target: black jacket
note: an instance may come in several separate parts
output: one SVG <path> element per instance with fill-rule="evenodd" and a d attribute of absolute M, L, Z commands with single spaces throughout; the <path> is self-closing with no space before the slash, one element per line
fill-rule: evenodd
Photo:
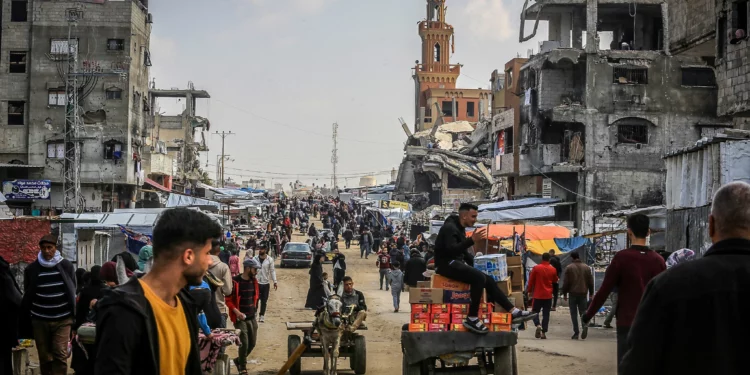
<path fill-rule="evenodd" d="M 452 260 L 458 260 L 473 265 L 473 257 L 467 250 L 474 245 L 473 239 L 466 236 L 465 227 L 461 226 L 458 215 L 451 215 L 446 220 L 444 224 L 440 229 L 435 244 L 435 265 L 438 269 L 442 266 L 447 266 Z"/>
<path fill-rule="evenodd" d="M 550 260 L 550 265 L 554 268 L 556 269 L 558 278 L 561 276 L 562 272 L 562 267 L 560 259 L 556 256 L 552 256 Z"/>
<path fill-rule="evenodd" d="M 5 328 L 0 331 L 0 349 L 9 353 L 11 348 L 18 345 L 18 327 L 17 323 L 22 300 L 21 291 L 11 271 L 8 263 L 0 256 L 0 321 L 5 322 Z"/>
<path fill-rule="evenodd" d="M 747 374 L 747 354 L 750 349 L 750 343 L 746 339 L 744 322 L 750 307 L 750 241 L 741 239 L 730 239 L 714 244 L 702 258 L 677 265 L 655 277 L 650 281 L 643 295 L 628 337 L 629 350 L 621 363 L 621 374 L 633 375 L 708 374 Z"/>
<path fill-rule="evenodd" d="M 416 253 L 411 253 L 413 254 L 410 259 L 406 263 L 404 281 L 405 284 L 411 287 L 416 287 L 417 282 L 426 280 L 423 274 L 426 270 L 426 262 L 424 258 L 420 254 Z"/>
<path fill-rule="evenodd" d="M 104 296 L 97 304 L 97 330 L 96 335 L 97 353 L 107 353 L 96 357 L 95 374 L 120 375 L 155 375 L 159 373 L 159 344 L 156 323 L 151 306 L 145 296 L 141 285 L 137 278 L 133 277 L 126 283 L 114 289 L 105 291 Z M 185 371 L 185 375 L 202 375 L 198 345 L 198 334 L 197 309 L 191 296 L 183 290 L 178 295 L 184 310 L 191 339 L 190 353 L 188 357 Z"/>
<path fill-rule="evenodd" d="M 31 323 L 31 305 L 36 292 L 38 276 L 42 268 L 37 259 L 36 260 L 24 269 L 24 293 L 22 303 L 19 328 L 21 338 L 33 338 Z M 76 293 L 76 286 L 75 269 L 71 262 L 66 259 L 62 259 L 55 267 L 60 273 L 64 282 L 69 305 L 71 309 L 71 318 L 75 319 Z"/>

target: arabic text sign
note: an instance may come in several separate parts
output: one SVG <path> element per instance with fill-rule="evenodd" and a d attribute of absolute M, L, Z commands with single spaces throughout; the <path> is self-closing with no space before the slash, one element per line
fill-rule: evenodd
<path fill-rule="evenodd" d="M 32 200 L 30 199 L 45 200 L 50 199 L 51 184 L 50 180 L 14 180 L 10 181 L 4 181 L 2 184 L 2 192 L 8 200 Z"/>
<path fill-rule="evenodd" d="M 381 208 L 388 209 L 392 209 L 401 208 L 408 211 L 409 209 L 409 204 L 405 202 L 395 201 L 387 201 L 383 200 L 385 201 L 381 201 Z"/>

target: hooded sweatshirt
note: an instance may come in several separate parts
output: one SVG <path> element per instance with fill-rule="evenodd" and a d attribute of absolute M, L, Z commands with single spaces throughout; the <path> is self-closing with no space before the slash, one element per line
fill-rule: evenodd
<path fill-rule="evenodd" d="M 216 289 L 215 294 L 216 300 L 219 310 L 223 314 L 228 314 L 228 310 L 225 301 L 225 297 L 231 295 L 233 286 L 232 277 L 229 266 L 221 261 L 218 256 L 211 254 L 212 264 L 209 268 L 209 272 L 218 279 L 224 282 L 223 286 Z"/>

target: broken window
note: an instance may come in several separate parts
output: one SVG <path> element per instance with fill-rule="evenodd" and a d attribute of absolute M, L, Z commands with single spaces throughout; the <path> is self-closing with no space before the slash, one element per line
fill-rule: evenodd
<path fill-rule="evenodd" d="M 28 14 L 28 1 L 24 0 L 12 0 L 11 3 L 11 22 L 27 22 Z"/>
<path fill-rule="evenodd" d="M 64 142 L 60 141 L 56 141 L 47 143 L 47 158 L 54 159 L 65 159 L 65 146 Z"/>
<path fill-rule="evenodd" d="M 717 34 L 717 58 L 724 58 L 724 52 L 726 47 L 727 39 L 726 41 L 727 29 L 727 21 L 725 16 L 721 16 L 718 21 L 716 36 Z"/>
<path fill-rule="evenodd" d="M 648 144 L 648 125 L 625 124 L 627 125 L 618 125 L 618 143 L 637 144 Z"/>
<path fill-rule="evenodd" d="M 74 38 L 70 44 L 70 49 L 69 46 L 68 39 L 52 39 L 51 44 L 50 53 L 53 55 L 67 55 L 69 52 L 73 54 L 77 54 L 78 50 L 78 40 Z"/>
<path fill-rule="evenodd" d="M 150 52 L 147 50 L 145 50 L 144 55 L 144 66 L 150 67 L 152 64 L 150 57 Z"/>
<path fill-rule="evenodd" d="M 626 84 L 648 84 L 648 69 L 646 68 L 618 67 L 614 67 L 613 72 L 613 83 Z"/>
<path fill-rule="evenodd" d="M 26 73 L 27 52 L 10 52 L 9 69 L 9 73 Z"/>
<path fill-rule="evenodd" d="M 117 141 L 112 140 L 104 143 L 104 159 L 111 160 L 121 160 L 123 156 L 122 149 L 123 144 Z"/>
<path fill-rule="evenodd" d="M 513 72 L 512 70 L 508 70 L 507 72 L 506 70 L 506 87 L 509 87 L 513 85 Z"/>
<path fill-rule="evenodd" d="M 118 88 L 111 88 L 106 90 L 106 99 L 109 100 L 121 100 L 122 98 L 122 90 Z"/>
<path fill-rule="evenodd" d="M 453 102 L 451 101 L 443 101 L 442 104 L 442 110 L 443 116 L 448 117 L 453 117 Z"/>
<path fill-rule="evenodd" d="M 716 79 L 715 74 L 713 69 L 709 68 L 682 68 L 682 86 L 693 86 L 716 87 Z"/>
<path fill-rule="evenodd" d="M 741 40 L 747 38 L 748 16 L 748 4 L 747 0 L 740 1 L 735 1 L 732 5 L 732 36 L 733 40 Z"/>
<path fill-rule="evenodd" d="M 124 40 L 122 39 L 108 39 L 107 42 L 107 50 L 112 51 L 123 51 L 124 49 Z"/>
<path fill-rule="evenodd" d="M 504 131 L 504 141 L 505 145 L 504 146 L 505 154 L 512 154 L 513 152 L 514 143 L 513 136 L 513 128 L 509 128 L 505 130 Z"/>
<path fill-rule="evenodd" d="M 466 110 L 467 117 L 474 117 L 475 115 L 475 102 L 467 102 L 467 112 Z"/>
<path fill-rule="evenodd" d="M 25 102 L 21 101 L 8 101 L 8 125 L 24 125 L 25 121 Z"/>
<path fill-rule="evenodd" d="M 67 96 L 66 92 L 64 88 L 60 88 L 56 89 L 50 89 L 48 92 L 48 106 L 65 106 L 67 102 Z"/>

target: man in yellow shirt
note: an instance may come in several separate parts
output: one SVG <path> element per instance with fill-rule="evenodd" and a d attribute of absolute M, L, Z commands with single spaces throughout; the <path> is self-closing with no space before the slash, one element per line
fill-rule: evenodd
<path fill-rule="evenodd" d="M 196 308 L 191 297 L 182 289 L 189 285 L 199 286 L 212 261 L 209 253 L 212 240 L 221 236 L 222 232 L 220 225 L 208 216 L 198 211 L 181 208 L 166 210 L 158 220 L 153 232 L 153 265 L 151 271 L 139 280 L 135 277 L 119 287 L 107 292 L 97 305 L 97 347 L 95 373 L 111 375 L 201 375 L 200 357 L 197 345 L 198 327 Z"/>

